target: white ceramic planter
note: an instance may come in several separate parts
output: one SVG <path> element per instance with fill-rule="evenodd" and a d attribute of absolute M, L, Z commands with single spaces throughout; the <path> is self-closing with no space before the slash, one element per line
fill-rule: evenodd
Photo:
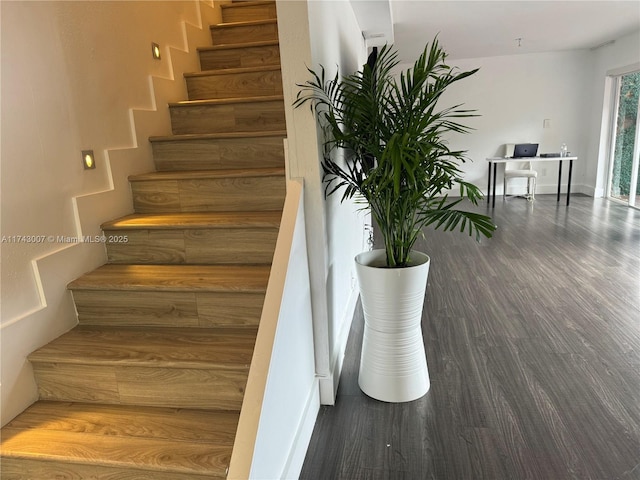
<path fill-rule="evenodd" d="M 370 397 L 387 402 L 405 402 L 421 398 L 429 389 L 430 385 L 421 325 L 421 319 L 430 262 L 428 255 L 415 251 L 411 253 L 412 265 L 402 268 L 386 268 L 385 250 L 374 250 L 356 255 L 356 270 L 359 282 L 365 321 L 359 380 L 360 389 Z"/>

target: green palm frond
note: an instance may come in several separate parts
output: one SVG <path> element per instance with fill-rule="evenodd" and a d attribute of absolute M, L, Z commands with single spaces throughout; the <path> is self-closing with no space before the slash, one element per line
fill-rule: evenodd
<path fill-rule="evenodd" d="M 460 104 L 438 110 L 438 101 L 449 86 L 474 74 L 478 70 L 460 71 L 445 64 L 446 54 L 436 39 L 422 51 L 412 68 L 395 76 L 393 72 L 398 65 L 398 54 L 389 46 L 382 47 L 373 66 L 366 64 L 362 70 L 341 79 L 338 74 L 329 79 L 323 66 L 319 72 L 309 69 L 312 78 L 301 85 L 293 105 L 297 108 L 308 103 L 324 134 L 322 167 L 324 172 L 325 196 L 342 191 L 341 200 L 355 199 L 368 205 L 383 237 L 389 266 L 405 266 L 409 254 L 423 227 L 431 225 L 439 229 L 465 231 L 479 240 L 482 236 L 489 237 L 496 228 L 489 217 L 454 208 L 465 198 L 476 204 L 483 197 L 476 185 L 463 181 L 460 165 L 466 161 L 466 151 L 450 149 L 442 136 L 448 132 L 469 133 L 471 128 L 461 123 L 461 119 L 477 115 L 474 110 L 463 109 Z M 460 198 L 450 201 L 446 193 L 457 185 L 460 189 Z"/>

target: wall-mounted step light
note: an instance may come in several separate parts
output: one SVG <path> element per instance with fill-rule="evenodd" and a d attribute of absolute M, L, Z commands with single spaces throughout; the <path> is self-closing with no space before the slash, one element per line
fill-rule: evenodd
<path fill-rule="evenodd" d="M 95 158 L 93 150 L 83 150 L 82 152 L 83 166 L 85 170 L 92 169 L 96 169 Z"/>
<path fill-rule="evenodd" d="M 152 54 L 154 59 L 159 60 L 161 59 L 161 52 L 159 44 L 155 43 L 152 43 Z"/>

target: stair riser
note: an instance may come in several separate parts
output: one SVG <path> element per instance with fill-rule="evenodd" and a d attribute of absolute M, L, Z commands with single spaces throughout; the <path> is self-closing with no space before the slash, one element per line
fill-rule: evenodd
<path fill-rule="evenodd" d="M 189 212 L 222 211 L 246 211 L 251 210 L 258 211 L 283 209 L 285 190 L 285 183 L 283 177 L 273 177 L 242 177 L 218 179 L 164 180 L 137 181 L 131 183 L 135 212 L 140 213 L 166 213 Z"/>
<path fill-rule="evenodd" d="M 252 228 L 229 228 L 231 229 L 157 230 L 105 230 L 106 238 L 121 238 L 127 240 L 115 243 L 106 242 L 108 263 L 164 264 L 271 264 L 278 232 L 278 229 Z"/>
<path fill-rule="evenodd" d="M 89 290 L 73 290 L 73 296 L 78 314 L 79 323 L 83 325 L 128 326 L 142 326 L 204 328 L 220 326 L 258 326 L 265 295 L 261 293 L 227 292 L 176 292 Z"/>
<path fill-rule="evenodd" d="M 283 137 L 253 138 L 231 139 L 202 139 L 183 141 L 152 141 L 152 147 L 155 164 L 158 171 L 174 171 L 197 170 L 258 168 L 284 167 Z"/>
<path fill-rule="evenodd" d="M 239 131 L 249 132 L 268 131 L 280 131 L 286 128 L 285 122 L 284 103 L 280 100 L 273 101 L 238 103 L 215 105 L 171 105 L 170 111 L 173 135 L 188 134 L 229 133 Z"/>
<path fill-rule="evenodd" d="M 215 45 L 244 43 L 262 41 L 271 41 L 278 40 L 278 30 L 276 22 L 269 22 L 254 25 L 250 25 L 224 26 L 225 27 L 215 26 L 211 27 L 211 31 L 212 43 Z"/>
<path fill-rule="evenodd" d="M 41 400 L 56 401 L 70 401 L 107 404 L 138 405 L 180 408 L 198 408 L 236 410 L 240 409 L 248 372 L 231 371 L 211 368 L 207 369 L 151 367 L 49 363 L 32 362 Z"/>
<path fill-rule="evenodd" d="M 230 68 L 239 68 L 272 65 L 280 65 L 279 45 L 269 45 L 267 46 L 261 46 L 238 48 L 219 50 L 203 50 L 199 52 L 201 70 L 212 70 Z"/>
<path fill-rule="evenodd" d="M 185 76 L 189 99 L 196 100 L 248 97 L 281 95 L 283 91 L 281 71 L 277 70 L 223 74 L 200 75 L 194 76 Z"/>
<path fill-rule="evenodd" d="M 249 21 L 276 18 L 276 5 L 274 1 L 273 3 L 247 6 L 241 5 L 225 5 L 222 9 L 222 17 L 223 23 L 228 23 Z"/>
<path fill-rule="evenodd" d="M 185 474 L 174 472 L 168 472 L 132 469 L 123 467 L 109 467 L 92 464 L 91 465 L 75 464 L 62 461 L 47 461 L 35 459 L 29 459 L 2 457 L 2 480 L 35 480 L 85 479 L 118 480 L 203 480 L 220 478 L 225 479 L 224 475 L 219 477 L 208 475 L 203 476 L 191 473 Z"/>

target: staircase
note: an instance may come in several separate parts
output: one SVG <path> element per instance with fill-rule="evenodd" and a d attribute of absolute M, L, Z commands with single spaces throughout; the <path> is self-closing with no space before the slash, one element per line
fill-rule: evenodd
<path fill-rule="evenodd" d="M 284 150 L 285 126 L 275 1 L 253 1 L 222 5 L 222 23 L 211 27 L 213 46 L 199 49 L 201 71 L 185 75 L 189 100 L 169 105 L 173 135 L 151 138 L 157 172 L 130 177 L 134 214 L 103 224 L 108 263 L 69 284 L 77 308 L 79 326 L 30 355 L 41 399 L 2 429 L 1 479 L 197 480 L 226 477 L 279 226 L 285 191 Z"/>

